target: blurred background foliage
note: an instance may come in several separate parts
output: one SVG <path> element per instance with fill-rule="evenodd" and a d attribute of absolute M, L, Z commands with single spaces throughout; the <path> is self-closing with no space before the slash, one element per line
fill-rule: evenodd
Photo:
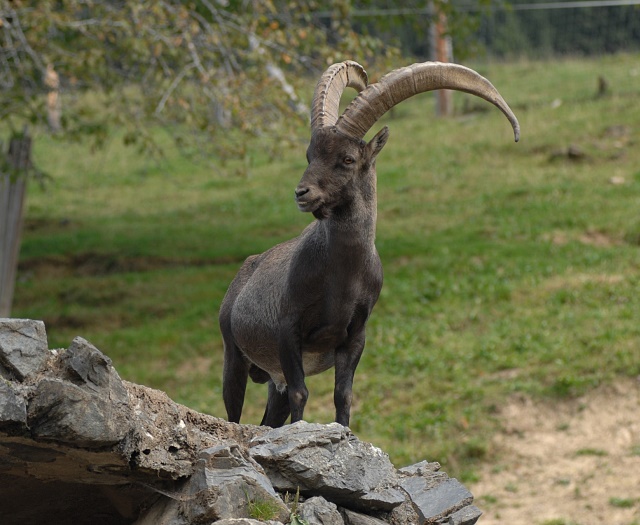
<path fill-rule="evenodd" d="M 172 0 L 125 2 L 114 0 L 1 0 L 0 5 L 0 33 L 3 37 L 0 58 L 0 119 L 5 127 L 21 129 L 25 122 L 36 128 L 47 128 L 46 96 L 53 89 L 46 76 L 53 71 L 65 100 L 58 132 L 65 139 L 89 140 L 94 147 L 102 144 L 113 125 L 122 131 L 122 142 L 161 154 L 149 126 L 164 126 L 184 153 L 214 153 L 222 160 L 246 155 L 245 137 L 259 137 L 262 147 L 274 151 L 296 140 L 296 128 L 307 120 L 307 109 L 299 90 L 331 63 L 348 58 L 364 63 L 373 71 L 390 69 L 400 56 L 422 61 L 434 58 L 432 27 L 435 12 L 447 15 L 447 33 L 455 42 L 454 57 L 460 61 L 480 56 L 537 58 L 569 54 L 592 55 L 637 49 L 640 45 L 640 10 L 637 5 L 620 5 L 573 9 L 550 9 L 543 0 L 503 2 L 496 0 L 432 0 L 413 0 L 398 7 L 379 0 L 336 0 L 307 2 L 239 0 Z"/>

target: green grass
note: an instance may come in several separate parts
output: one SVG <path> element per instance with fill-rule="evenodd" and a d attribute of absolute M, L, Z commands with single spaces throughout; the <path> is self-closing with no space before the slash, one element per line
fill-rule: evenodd
<path fill-rule="evenodd" d="M 636 102 L 640 88 L 629 76 L 640 57 L 623 55 L 601 59 L 478 65 L 515 109 L 522 126 L 522 142 L 514 145 L 509 124 L 496 109 L 471 97 L 455 94 L 459 115 L 446 121 L 432 118 L 432 96 L 415 97 L 382 119 L 391 129 L 391 139 L 378 159 L 379 210 L 377 243 L 385 270 L 385 285 L 369 324 L 367 347 L 356 375 L 351 426 L 358 436 L 387 450 L 398 467 L 425 459 L 441 462 L 450 473 L 469 479 L 476 463 L 490 458 L 496 411 L 514 391 L 547 400 L 575 396 L 618 377 L 640 375 L 640 107 Z M 53 177 L 44 189 L 31 185 L 13 316 L 45 319 L 51 347 L 66 347 L 74 336 L 82 335 L 110 356 L 123 378 L 164 390 L 174 399 L 201 411 L 225 418 L 221 395 L 222 346 L 216 315 L 226 288 L 245 257 L 298 234 L 312 218 L 297 211 L 291 195 L 304 169 L 308 130 L 302 129 L 297 147 L 272 161 L 256 151 L 249 156 L 250 173 L 236 176 L 233 162 L 223 170 L 215 159 L 184 160 L 161 134 L 166 159 L 141 158 L 133 149 L 123 149 L 116 133 L 103 150 L 91 155 L 84 146 L 63 144 L 44 136 L 35 138 L 35 161 Z M 311 395 L 305 415 L 309 421 L 333 421 L 332 374 L 308 378 Z M 258 423 L 267 400 L 264 385 L 249 385 L 243 422 Z M 613 90 L 608 97 L 594 98 L 599 73 L 608 77 Z M 583 159 L 571 160 L 564 153 L 572 143 L 586 153 Z"/>
<path fill-rule="evenodd" d="M 248 513 L 250 518 L 257 520 L 263 521 L 276 520 L 279 512 L 281 511 L 281 507 L 277 504 L 275 500 L 261 500 L 257 499 L 255 500 L 248 500 Z"/>
<path fill-rule="evenodd" d="M 577 456 L 607 456 L 608 454 L 605 450 L 594 448 L 584 448 L 577 450 L 575 454 Z"/>
<path fill-rule="evenodd" d="M 621 498 L 613 497 L 609 499 L 610 505 L 617 508 L 631 508 L 636 504 L 637 499 L 633 498 Z"/>

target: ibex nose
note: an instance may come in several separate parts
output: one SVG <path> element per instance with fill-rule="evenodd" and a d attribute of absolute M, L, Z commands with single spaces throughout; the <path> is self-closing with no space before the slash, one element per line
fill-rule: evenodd
<path fill-rule="evenodd" d="M 297 187 L 295 190 L 295 197 L 298 198 L 302 197 L 304 195 L 309 192 L 309 188 L 307 187 Z"/>

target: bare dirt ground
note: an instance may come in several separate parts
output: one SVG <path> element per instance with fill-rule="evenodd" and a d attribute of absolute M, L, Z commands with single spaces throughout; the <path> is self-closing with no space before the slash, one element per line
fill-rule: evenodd
<path fill-rule="evenodd" d="M 551 404 L 539 404 L 523 397 L 513 399 L 501 410 L 502 430 L 493 441 L 497 460 L 480 471 L 481 481 L 468 485 L 484 513 L 478 522 L 482 525 L 504 524 L 513 525 L 640 525 L 640 377 L 636 380 L 625 380 L 598 389 L 579 399 Z"/>

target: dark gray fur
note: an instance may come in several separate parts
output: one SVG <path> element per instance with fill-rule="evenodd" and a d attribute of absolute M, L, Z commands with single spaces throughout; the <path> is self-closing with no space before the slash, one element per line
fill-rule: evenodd
<path fill-rule="evenodd" d="M 335 367 L 335 383 L 334 398 L 337 422 L 349 426 L 354 373 L 365 345 L 365 326 L 379 295 L 382 284 L 382 266 L 374 243 L 377 213 L 375 159 L 388 139 L 388 128 L 384 128 L 368 143 L 341 133 L 334 125 L 314 130 L 307 153 L 308 166 L 294 194 L 300 211 L 313 212 L 316 219 L 297 237 L 247 259 L 229 288 L 221 306 L 220 323 L 224 344 L 223 396 L 229 421 L 240 422 L 248 375 L 258 383 L 269 382 L 268 400 L 262 424 L 274 427 L 283 425 L 291 413 L 291 422 L 301 421 L 308 395 L 304 377 Z"/>

